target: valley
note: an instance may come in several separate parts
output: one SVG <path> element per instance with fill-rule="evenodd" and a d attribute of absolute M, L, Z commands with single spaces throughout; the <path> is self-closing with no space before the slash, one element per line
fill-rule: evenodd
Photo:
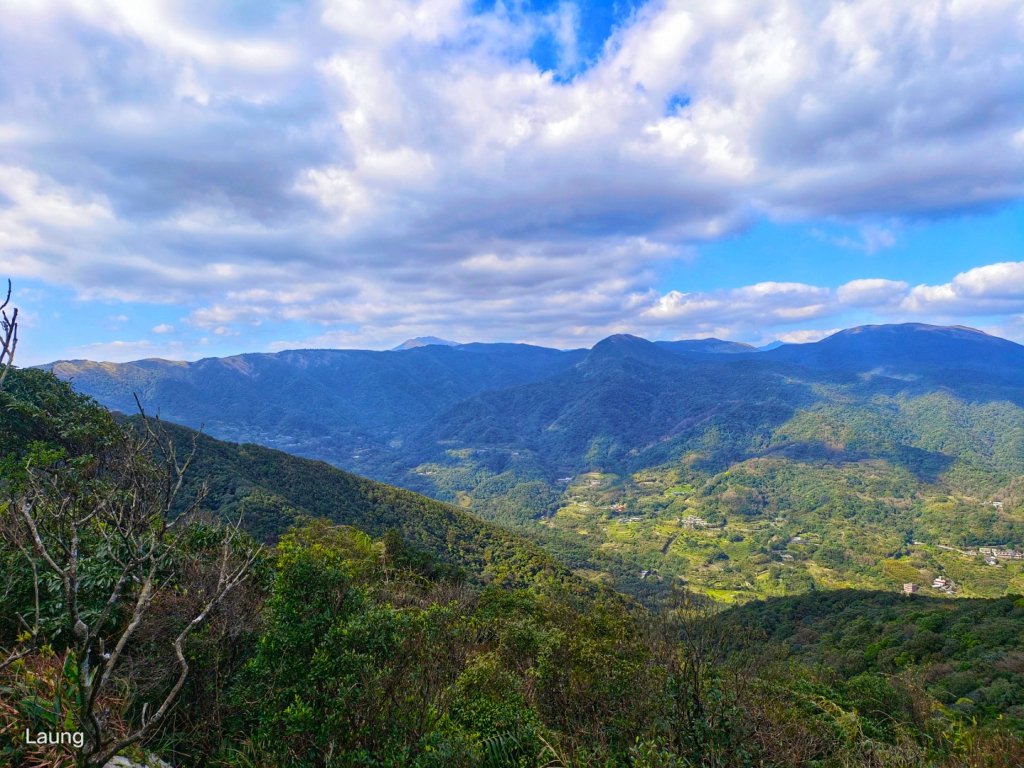
<path fill-rule="evenodd" d="M 429 344 L 392 352 L 303 351 L 176 364 L 151 361 L 118 365 L 60 362 L 49 367 L 106 406 L 131 413 L 135 391 L 147 408 L 218 437 L 282 448 L 455 504 L 534 539 L 582 576 L 656 604 L 680 584 L 727 603 L 840 588 L 900 591 L 905 583 L 919 585 L 922 594 L 991 597 L 1024 591 L 1023 561 L 1009 558 L 988 565 L 984 555 L 956 552 L 981 547 L 1024 548 L 1024 347 L 974 330 L 913 325 L 853 328 L 816 343 L 761 350 L 714 340 L 654 343 L 631 336 L 611 336 L 588 350 L 561 351 L 521 345 Z M 954 587 L 932 588 L 936 578 L 948 579 Z M 198 396 L 216 384 L 218 398 Z"/>

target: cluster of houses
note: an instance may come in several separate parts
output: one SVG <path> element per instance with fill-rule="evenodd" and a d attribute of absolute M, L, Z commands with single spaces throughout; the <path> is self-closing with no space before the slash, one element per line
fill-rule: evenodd
<path fill-rule="evenodd" d="M 951 594 L 955 591 L 956 587 L 954 582 L 946 576 L 937 576 L 932 583 L 932 588 L 946 593 Z M 909 595 L 916 594 L 920 588 L 918 584 L 911 582 L 903 584 L 902 590 L 903 594 Z"/>
<path fill-rule="evenodd" d="M 1024 560 L 1024 552 L 999 546 L 993 546 L 991 547 L 979 547 L 977 551 L 980 555 L 984 556 L 986 563 L 993 565 L 997 564 L 998 559 L 1011 560 Z"/>
<path fill-rule="evenodd" d="M 937 544 L 938 549 L 955 552 L 965 557 L 973 557 L 982 556 L 986 564 L 997 567 L 999 560 L 1024 560 L 1024 552 L 1004 545 L 984 546 L 972 549 L 960 549 L 947 545 Z M 915 544 L 922 544 L 923 542 L 914 541 Z"/>
<path fill-rule="evenodd" d="M 689 529 L 708 528 L 708 523 L 706 519 L 691 515 L 686 517 L 675 519 L 677 523 Z M 619 524 L 640 522 L 644 518 L 641 516 L 621 516 L 616 519 Z M 608 509 L 617 512 L 622 512 L 626 510 L 626 505 L 622 504 L 616 504 Z"/>
<path fill-rule="evenodd" d="M 996 546 L 990 547 L 979 547 L 976 552 L 983 556 L 987 565 L 994 566 L 998 565 L 998 560 L 1024 560 L 1024 552 L 1006 547 Z M 991 502 L 992 507 L 1000 511 L 1003 509 L 1003 502 L 995 500 Z"/>

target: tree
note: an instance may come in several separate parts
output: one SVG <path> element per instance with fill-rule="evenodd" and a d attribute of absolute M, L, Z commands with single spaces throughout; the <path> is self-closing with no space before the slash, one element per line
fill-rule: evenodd
<path fill-rule="evenodd" d="M 4 380 L 13 363 L 16 348 L 18 341 L 18 307 L 13 307 L 9 314 L 7 309 L 10 305 L 12 292 L 12 283 L 8 278 L 8 288 L 5 299 L 0 306 L 0 388 L 2 388 Z"/>
<path fill-rule="evenodd" d="M 40 625 L 40 592 L 54 579 L 60 615 L 55 630 L 69 654 L 73 694 L 67 703 L 74 723 L 86 741 L 76 757 L 79 766 L 99 766 L 130 745 L 143 741 L 155 732 L 175 702 L 190 672 L 184 646 L 189 636 L 232 591 L 247 579 L 260 550 L 240 532 L 238 525 L 219 528 L 213 541 L 197 546 L 190 525 L 205 496 L 205 487 L 184 505 L 184 512 L 176 513 L 185 478 L 196 452 L 195 440 L 185 456 L 156 421 L 140 410 L 141 416 L 135 425 L 119 425 L 110 420 L 112 430 L 93 444 L 90 451 L 76 451 L 54 444 L 35 444 L 24 454 L 21 476 L 7 479 L 8 503 L 0 512 L 0 530 L 9 548 L 21 553 L 31 570 L 34 594 L 34 625 L 22 636 L 26 647 L 10 654 L 7 663 L 32 651 L 46 632 Z M 143 704 L 141 717 L 126 729 L 111 729 L 105 699 L 116 686 L 118 671 L 159 593 L 176 590 L 189 596 L 196 608 L 165 638 L 172 648 L 178 674 L 152 705 Z M 215 567 L 193 567 L 213 561 Z"/>
<path fill-rule="evenodd" d="M 8 278 L 8 288 L 5 300 L 0 305 L 0 389 L 4 388 L 3 383 L 12 364 L 17 343 L 18 315 L 18 309 L 14 307 L 8 315 L 8 308 L 11 302 L 12 284 Z M 25 655 L 29 651 L 16 649 L 7 654 L 0 663 L 0 671 Z M 10 574 L 6 574 L 4 589 L 5 596 L 10 590 L 13 582 Z M 33 626 L 38 628 L 39 602 L 37 589 L 35 600 L 35 614 L 36 618 Z M 9 508 L 9 503 L 5 501 L 0 501 L 0 516 Z M 33 641 L 36 636 L 33 631 Z"/>

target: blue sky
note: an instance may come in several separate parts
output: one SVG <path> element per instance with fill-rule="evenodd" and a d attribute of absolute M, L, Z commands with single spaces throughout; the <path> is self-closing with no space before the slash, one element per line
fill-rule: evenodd
<path fill-rule="evenodd" d="M 582 347 L 617 331 L 654 338 L 723 337 L 759 343 L 778 338 L 803 342 L 857 323 L 908 321 L 971 325 L 1024 342 L 1024 15 L 1014 0 L 820 3 L 809 0 L 554 2 L 429 0 L 232 2 L 0 1 L 0 153 L 0 277 L 11 276 L 24 319 L 20 360 L 186 358 L 308 346 L 387 348 L 413 335 Z"/>

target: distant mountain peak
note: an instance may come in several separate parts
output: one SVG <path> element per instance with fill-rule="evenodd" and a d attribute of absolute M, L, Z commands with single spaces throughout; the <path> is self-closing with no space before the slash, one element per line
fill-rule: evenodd
<path fill-rule="evenodd" d="M 611 344 L 620 345 L 624 344 L 645 345 L 652 343 L 646 339 L 627 333 L 612 334 L 601 341 L 597 344 Z"/>
<path fill-rule="evenodd" d="M 1020 346 L 1016 343 L 971 327 L 959 325 L 943 326 L 912 322 L 896 324 L 862 325 L 839 331 L 823 339 L 819 343 L 830 343 L 853 340 L 857 338 L 880 343 L 902 340 L 908 343 L 927 342 L 942 340 L 953 342 L 958 341 L 988 344 Z"/>
<path fill-rule="evenodd" d="M 408 339 L 399 345 L 393 348 L 392 351 L 402 351 L 430 345 L 453 346 L 460 346 L 459 342 L 448 340 L 433 336 L 425 336 Z"/>
<path fill-rule="evenodd" d="M 654 343 L 640 337 L 629 334 L 614 334 L 603 339 L 593 346 L 591 352 L 617 352 L 645 350 L 650 350 L 655 348 Z"/>
<path fill-rule="evenodd" d="M 766 353 L 773 360 L 789 360 L 807 366 L 848 371 L 885 370 L 889 376 L 899 372 L 933 376 L 940 370 L 991 370 L 993 375 L 1020 368 L 1024 362 L 1024 347 L 1014 342 L 966 326 L 941 326 L 918 323 L 863 325 L 839 331 L 819 341 L 805 344 L 788 344 Z"/>
<path fill-rule="evenodd" d="M 883 324 L 857 326 L 839 331 L 826 338 L 838 338 L 866 334 L 885 335 L 894 336 L 921 333 L 929 333 L 962 338 L 979 338 L 996 339 L 999 338 L 975 328 L 959 325 L 943 326 L 912 322 L 896 324 Z"/>
<path fill-rule="evenodd" d="M 629 359 L 654 363 L 679 359 L 675 354 L 646 339 L 629 334 L 615 334 L 600 341 L 593 346 L 586 361 L 609 360 L 624 360 Z"/>

